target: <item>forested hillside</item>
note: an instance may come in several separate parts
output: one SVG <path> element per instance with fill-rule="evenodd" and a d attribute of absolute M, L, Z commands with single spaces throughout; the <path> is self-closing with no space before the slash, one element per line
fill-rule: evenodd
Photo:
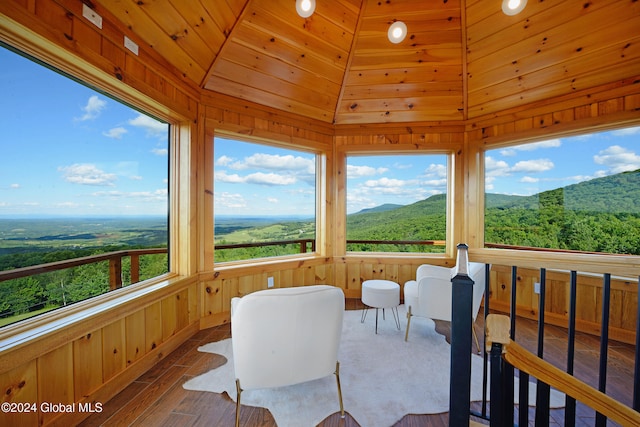
<path fill-rule="evenodd" d="M 640 170 L 596 179 L 525 197 L 487 193 L 485 200 L 485 243 L 495 244 L 640 255 Z M 0 271 L 125 248 L 166 246 L 166 222 L 117 224 L 105 222 L 99 224 L 74 222 L 75 229 L 65 228 L 65 233 L 53 230 L 53 223 L 44 221 L 37 226 L 33 223 L 16 224 L 0 229 Z M 100 263 L 0 283 L 0 317 L 65 305 L 108 290 L 108 264 Z M 407 206 L 385 205 L 347 215 L 347 240 L 418 241 L 444 241 L 446 237 L 446 194 L 440 194 Z M 215 227 L 216 262 L 300 253 L 300 243 L 261 247 L 245 247 L 219 250 L 217 246 L 241 243 L 307 240 L 308 251 L 315 236 L 315 224 L 311 219 L 234 218 L 219 221 Z M 348 251 L 442 252 L 445 247 L 436 245 L 348 243 Z M 141 277 L 152 277 L 165 272 L 167 267 L 167 255 L 148 255 L 141 260 Z M 125 284 L 129 275 L 129 259 L 123 261 L 123 273 Z"/>
<path fill-rule="evenodd" d="M 347 216 L 347 240 L 394 240 L 398 241 L 409 240 L 446 240 L 446 194 L 440 194 L 410 205 L 381 210 L 371 209 L 352 214 Z M 444 247 L 408 245 L 376 245 L 361 243 L 348 244 L 348 250 L 355 251 L 397 251 L 444 252 Z"/>
<path fill-rule="evenodd" d="M 485 242 L 498 244 L 625 254 L 640 254 L 640 170 L 595 179 L 526 197 L 497 194 L 487 194 L 485 200 Z M 361 212 L 347 216 L 347 239 L 396 240 L 443 240 L 445 236 L 445 195 L 441 194 L 413 204 L 379 212 Z"/>
<path fill-rule="evenodd" d="M 640 255 L 640 171 L 633 171 L 596 179 L 526 197 L 515 197 L 510 201 L 503 196 L 487 195 L 487 207 L 485 221 L 485 241 L 491 243 L 597 252 Z"/>
<path fill-rule="evenodd" d="M 128 249 L 167 247 L 167 218 L 124 218 L 54 218 L 0 219 L 0 271 L 14 269 Z M 6 318 L 0 324 L 15 321 L 35 313 L 74 303 L 109 291 L 109 265 L 108 260 L 67 269 L 0 282 L 0 318 Z M 168 269 L 168 262 L 166 253 L 140 256 L 140 280 L 164 274 Z M 122 259 L 122 279 L 125 286 L 130 284 L 130 257 Z"/>

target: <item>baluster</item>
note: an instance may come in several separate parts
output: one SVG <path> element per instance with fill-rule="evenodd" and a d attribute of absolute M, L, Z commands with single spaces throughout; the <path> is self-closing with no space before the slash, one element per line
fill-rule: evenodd
<path fill-rule="evenodd" d="M 636 346 L 634 368 L 634 381 L 633 404 L 633 409 L 640 412 L 640 276 L 638 279 L 637 292 L 637 296 L 636 331 Z"/>
<path fill-rule="evenodd" d="M 109 278 L 110 290 L 114 290 L 122 287 L 122 259 L 120 255 L 118 255 L 113 258 L 109 258 Z"/>
<path fill-rule="evenodd" d="M 569 322 L 568 327 L 567 373 L 573 376 L 574 365 L 576 326 L 576 310 L 577 288 L 577 272 L 572 270 L 570 280 Z M 575 426 L 576 412 L 576 399 L 567 395 L 565 403 L 565 427 L 571 427 Z"/>
<path fill-rule="evenodd" d="M 606 392 L 607 361 L 608 355 L 608 332 L 609 326 L 610 304 L 611 275 L 608 273 L 603 276 L 602 305 L 601 334 L 600 345 L 599 385 L 598 390 L 602 392 Z M 600 413 L 596 413 L 596 427 L 602 427 L 606 426 L 606 417 Z"/>
<path fill-rule="evenodd" d="M 536 399 L 535 422 L 536 427 L 541 426 L 548 426 L 550 413 L 549 409 L 550 403 L 550 388 L 548 384 L 538 381 L 536 389 Z M 538 332 L 537 355 L 539 358 L 544 359 L 544 342 L 546 291 L 546 269 L 541 267 L 540 274 L 540 292 L 539 297 Z"/>
<path fill-rule="evenodd" d="M 140 281 L 140 258 L 138 254 L 134 254 L 130 255 L 130 280 L 131 284 L 136 283 Z"/>

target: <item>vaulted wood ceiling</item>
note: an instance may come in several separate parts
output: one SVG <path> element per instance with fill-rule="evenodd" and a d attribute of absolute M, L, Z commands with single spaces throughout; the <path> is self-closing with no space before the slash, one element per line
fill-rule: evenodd
<path fill-rule="evenodd" d="M 508 17 L 501 12 L 501 0 L 318 0 L 315 13 L 307 20 L 296 15 L 294 0 L 95 0 L 91 3 L 98 12 L 105 10 L 123 23 L 143 42 L 154 49 L 173 66 L 176 74 L 205 91 L 217 92 L 326 122 L 340 124 L 362 124 L 392 122 L 459 121 L 505 110 L 522 104 L 559 96 L 640 75 L 640 2 L 633 0 L 530 0 L 522 14 Z M 395 19 L 407 23 L 409 35 L 399 44 L 391 44 L 386 37 L 388 27 Z"/>

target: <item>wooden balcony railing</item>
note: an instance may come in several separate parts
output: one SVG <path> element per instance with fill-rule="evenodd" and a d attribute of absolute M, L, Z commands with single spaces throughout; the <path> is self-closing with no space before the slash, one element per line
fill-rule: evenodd
<path fill-rule="evenodd" d="M 315 251 L 315 239 L 295 239 L 293 240 L 286 240 L 262 242 L 256 242 L 236 244 L 216 244 L 214 249 L 218 250 L 244 248 L 265 247 L 271 246 L 294 245 L 299 245 L 299 253 L 306 253 Z M 347 245 L 352 244 L 367 244 L 378 245 L 382 244 L 391 245 L 406 245 L 429 246 L 439 246 L 444 247 L 446 243 L 444 240 L 359 240 L 351 239 L 346 241 Z"/>
<path fill-rule="evenodd" d="M 122 278 L 122 259 L 125 257 L 130 257 L 131 263 L 131 284 L 140 281 L 140 255 L 164 254 L 168 252 L 166 248 L 150 248 L 148 249 L 133 249 L 117 251 L 77 258 L 26 267 L 4 271 L 0 271 L 0 282 L 8 280 L 61 270 L 104 261 L 109 261 L 109 284 L 110 290 L 121 288 L 123 283 Z"/>

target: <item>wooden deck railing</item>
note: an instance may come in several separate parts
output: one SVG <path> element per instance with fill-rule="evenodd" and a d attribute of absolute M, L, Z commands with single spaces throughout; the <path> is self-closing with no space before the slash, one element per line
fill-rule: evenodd
<path fill-rule="evenodd" d="M 299 253 L 307 253 L 309 244 L 311 252 L 315 251 L 315 239 L 295 239 L 293 240 L 285 240 L 262 242 L 257 242 L 234 244 L 216 244 L 214 249 L 219 250 L 242 248 L 266 247 L 271 246 L 294 245 L 299 245 Z M 434 246 L 445 247 L 446 243 L 444 240 L 360 240 L 350 239 L 346 241 L 346 245 L 353 244 L 368 244 L 377 245 L 381 244 L 392 245 L 406 245 L 429 246 Z"/>
<path fill-rule="evenodd" d="M 167 253 L 167 248 L 150 248 L 148 249 L 132 249 L 117 251 L 77 258 L 47 263 L 4 271 L 0 271 L 0 282 L 8 280 L 61 270 L 104 261 L 109 261 L 109 282 L 110 290 L 121 288 L 123 283 L 122 278 L 122 259 L 129 256 L 131 260 L 131 283 L 135 283 L 139 281 L 140 267 L 140 256 L 144 255 L 161 254 Z"/>

